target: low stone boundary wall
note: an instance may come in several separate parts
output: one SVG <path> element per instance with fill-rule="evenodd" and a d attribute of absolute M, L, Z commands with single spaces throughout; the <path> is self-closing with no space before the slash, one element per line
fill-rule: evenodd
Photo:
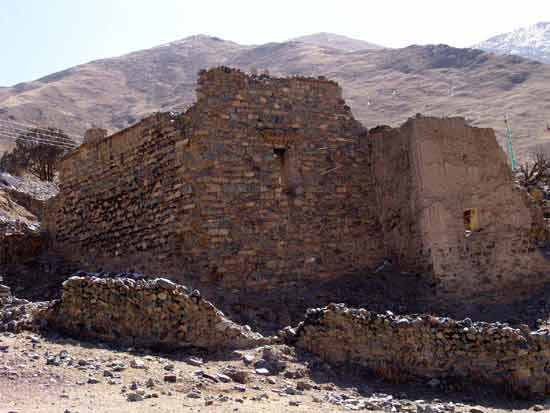
<path fill-rule="evenodd" d="M 162 278 L 151 280 L 136 280 L 125 278 L 72 277 L 63 283 L 62 298 L 53 304 L 45 314 L 49 327 L 79 338 L 97 339 L 126 345 L 170 349 L 186 347 L 199 347 L 211 350 L 246 348 L 266 344 L 269 340 L 245 327 L 236 324 L 229 320 L 209 302 L 201 298 L 199 291 L 189 292 L 187 288 Z"/>
<path fill-rule="evenodd" d="M 332 304 L 325 308 L 309 310 L 305 321 L 297 328 L 295 338 L 297 346 L 316 354 L 330 363 L 353 363 L 366 367 L 384 377 L 394 379 L 408 379 L 412 377 L 450 379 L 473 383 L 494 385 L 517 397 L 536 397 L 550 394 L 550 332 L 545 330 L 531 331 L 527 328 L 515 329 L 501 323 L 473 323 L 468 319 L 461 321 L 424 315 L 420 316 L 397 316 L 390 313 L 376 314 L 363 309 L 351 309 L 341 305 Z"/>

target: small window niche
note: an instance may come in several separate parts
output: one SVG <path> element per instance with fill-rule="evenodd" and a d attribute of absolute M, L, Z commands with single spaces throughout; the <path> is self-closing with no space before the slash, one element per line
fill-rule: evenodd
<path fill-rule="evenodd" d="M 292 196 L 296 196 L 293 173 L 292 160 L 289 148 L 285 147 L 274 147 L 273 150 L 274 157 L 278 159 L 280 164 L 280 181 L 282 186 L 283 192 L 287 195 Z"/>
<path fill-rule="evenodd" d="M 466 209 L 463 213 L 464 229 L 467 237 L 474 232 L 479 231 L 480 227 L 479 226 L 479 219 L 478 212 L 477 208 L 472 208 Z"/>
<path fill-rule="evenodd" d="M 284 147 L 274 147 L 273 150 L 274 156 L 279 159 L 282 164 L 283 162 L 284 164 L 286 155 L 287 149 Z"/>

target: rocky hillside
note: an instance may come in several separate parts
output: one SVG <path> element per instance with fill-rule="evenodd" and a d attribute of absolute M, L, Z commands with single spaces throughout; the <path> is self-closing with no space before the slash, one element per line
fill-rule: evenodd
<path fill-rule="evenodd" d="M 193 102 L 197 70 L 221 64 L 248 70 L 252 67 L 269 70 L 272 75 L 325 75 L 338 81 L 343 87 L 345 96 L 357 117 L 368 127 L 384 124 L 397 125 L 418 112 L 435 116 L 456 115 L 464 116 L 476 125 L 494 127 L 502 140 L 504 135 L 503 116 L 508 115 L 517 137 L 517 145 L 523 154 L 539 141 L 550 115 L 550 66 L 515 56 L 499 56 L 472 49 L 457 49 L 442 45 L 432 46 L 412 46 L 402 49 L 365 50 L 349 51 L 354 46 L 333 37 L 316 35 L 283 43 L 273 43 L 257 46 L 244 46 L 217 38 L 199 35 L 157 47 L 114 58 L 95 61 L 68 69 L 34 81 L 0 89 L 0 119 L 12 119 L 63 128 L 70 132 L 80 134 L 94 124 L 113 131 L 127 126 L 155 111 L 182 110 Z"/>
<path fill-rule="evenodd" d="M 35 231 L 40 225 L 40 217 L 42 213 L 43 205 L 46 200 L 57 194 L 58 189 L 56 184 L 41 181 L 31 176 L 18 177 L 5 173 L 0 173 L 0 237 L 6 233 L 25 231 Z"/>
<path fill-rule="evenodd" d="M 550 22 L 542 22 L 538 24 L 495 36 L 473 47 L 502 55 L 507 54 L 516 55 L 546 63 L 550 63 Z"/>

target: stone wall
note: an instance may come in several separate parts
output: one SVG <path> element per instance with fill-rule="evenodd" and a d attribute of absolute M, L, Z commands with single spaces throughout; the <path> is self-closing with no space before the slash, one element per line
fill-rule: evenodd
<path fill-rule="evenodd" d="M 268 343 L 267 339 L 245 327 L 240 326 L 230 321 L 209 302 L 201 298 L 198 291 L 191 292 L 184 286 L 175 284 L 165 279 L 143 280 L 135 280 L 128 278 L 118 278 L 72 277 L 63 284 L 62 298 L 49 307 L 43 316 L 48 322 L 49 327 L 79 338 L 98 339 L 125 345 L 166 349 L 174 349 L 188 347 L 199 347 L 214 351 L 228 349 L 247 348 Z"/>
<path fill-rule="evenodd" d="M 398 316 L 391 314 L 376 314 L 363 309 L 350 309 L 342 305 L 333 304 L 323 309 L 309 310 L 305 321 L 298 327 L 295 338 L 298 346 L 316 354 L 331 363 L 354 363 L 365 367 L 390 380 L 408 380 L 415 377 L 430 379 L 434 378 L 497 386 L 513 395 L 521 397 L 536 397 L 550 394 L 550 334 L 547 330 L 531 331 L 526 326 L 522 329 L 512 328 L 504 324 L 473 323 L 469 320 L 460 321 L 424 315 L 420 316 Z"/>
<path fill-rule="evenodd" d="M 184 248 L 194 256 L 192 270 L 198 273 L 210 273 L 210 280 L 221 280 L 232 285 L 239 285 L 244 282 L 260 286 L 276 286 L 279 280 L 289 282 L 299 279 L 316 279 L 360 272 L 377 266 L 383 258 L 383 248 L 380 235 L 365 130 L 355 119 L 342 98 L 342 91 L 336 83 L 324 80 L 299 78 L 277 79 L 266 77 L 249 77 L 240 72 L 221 68 L 202 73 L 198 81 L 197 103 L 183 119 L 185 135 L 191 137 L 189 147 L 199 147 L 201 151 L 196 157 L 202 168 L 193 173 L 197 197 L 194 209 L 178 219 Z M 200 215 L 202 220 L 194 222 L 187 217 L 192 214 Z"/>
<path fill-rule="evenodd" d="M 104 139 L 107 135 L 108 134 L 107 130 L 100 128 L 95 127 L 88 129 L 85 133 L 83 143 L 95 143 L 99 142 Z"/>
<path fill-rule="evenodd" d="M 135 269 L 167 275 L 174 279 L 218 283 L 236 288 L 244 285 L 273 287 L 302 279 L 316 279 L 361 272 L 378 266 L 384 257 L 366 138 L 366 130 L 355 119 L 343 100 L 341 88 L 334 82 L 321 79 L 299 78 L 280 79 L 263 76 L 248 76 L 237 70 L 218 68 L 200 73 L 196 104 L 182 116 L 157 115 L 95 144 L 85 144 L 62 162 L 60 196 L 48 211 L 46 226 L 59 250 L 89 264 L 115 270 Z"/>
<path fill-rule="evenodd" d="M 29 231 L 27 232 L 0 233 L 0 271 L 2 271 L 6 265 L 19 264 L 23 264 L 32 260 L 43 252 L 47 247 L 47 240 L 46 240 L 38 234 Z"/>
<path fill-rule="evenodd" d="M 420 273 L 435 278 L 441 294 L 485 301 L 496 301 L 532 291 L 550 279 L 549 265 L 535 247 L 532 231 L 538 224 L 522 193 L 514 189 L 513 178 L 492 130 L 469 127 L 463 118 L 440 119 L 417 116 L 398 128 L 379 127 L 370 133 L 354 118 L 336 82 L 315 78 L 272 78 L 268 76 L 248 76 L 239 71 L 221 67 L 199 73 L 197 101 L 184 115 L 156 114 L 117 134 L 86 143 L 62 161 L 60 194 L 47 208 L 45 227 L 50 234 L 54 250 L 90 270 L 135 270 L 162 275 L 182 282 L 208 286 L 270 288 L 286 287 L 300 282 L 368 273 L 389 260 L 400 271 Z M 464 214 L 474 213 L 476 228 L 466 232 Z"/>
<path fill-rule="evenodd" d="M 122 269 L 146 267 L 153 271 L 168 263 L 176 254 L 175 230 L 176 210 L 187 203 L 186 183 L 177 173 L 180 164 L 176 161 L 175 142 L 180 137 L 170 114 L 157 114 L 145 119 L 137 125 L 97 142 L 85 143 L 73 154 L 66 157 L 60 167 L 60 194 L 48 204 L 44 226 L 50 233 L 53 246 L 70 260 L 95 263 L 94 271 L 98 266 L 111 264 Z"/>

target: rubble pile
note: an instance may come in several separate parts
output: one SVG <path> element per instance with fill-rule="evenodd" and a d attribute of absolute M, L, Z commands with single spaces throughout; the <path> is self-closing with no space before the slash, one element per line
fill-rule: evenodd
<path fill-rule="evenodd" d="M 36 231 L 40 226 L 40 222 L 47 200 L 58 193 L 57 185 L 51 182 L 45 182 L 29 175 L 21 177 L 14 176 L 4 172 L 0 174 L 0 232 L 18 232 L 26 230 Z"/>
<path fill-rule="evenodd" d="M 17 333 L 26 330 L 36 330 L 43 326 L 43 320 L 39 314 L 41 310 L 45 309 L 48 303 L 30 302 L 26 300 L 17 298 L 13 296 L 10 287 L 0 284 L 0 331 L 7 331 Z"/>
<path fill-rule="evenodd" d="M 43 249 L 45 245 L 45 240 L 39 232 L 40 226 L 40 219 L 42 215 L 46 200 L 57 193 L 56 184 L 43 182 L 29 177 L 16 177 L 6 173 L 0 173 L 0 261 L 1 273 L 5 270 L 4 265 L 20 264 L 36 257 Z"/>
<path fill-rule="evenodd" d="M 426 315 L 414 316 L 397 316 L 390 312 L 378 314 L 362 309 L 351 309 L 342 304 L 332 304 L 325 308 L 309 310 L 306 319 L 297 329 L 293 338 L 298 346 L 318 355 L 330 363 L 354 363 L 365 367 L 384 377 L 394 380 L 405 380 L 416 377 L 441 380 L 456 380 L 471 383 L 481 383 L 501 387 L 511 395 L 523 397 L 542 396 L 550 393 L 549 355 L 550 349 L 550 332 L 546 330 L 531 331 L 527 326 L 512 328 L 502 323 L 473 322 L 468 319 L 460 321 Z"/>
<path fill-rule="evenodd" d="M 59 191 L 56 183 L 43 181 L 31 175 L 27 175 L 19 177 L 3 172 L 0 175 L 0 188 L 4 190 L 10 190 L 21 194 L 25 194 L 37 201 L 45 201 L 56 195 Z"/>
<path fill-rule="evenodd" d="M 249 327 L 237 325 L 228 319 L 209 302 L 203 299 L 198 291 L 189 291 L 186 287 L 161 278 L 150 280 L 123 278 L 79 277 L 69 278 L 63 285 L 62 299 L 53 303 L 46 313 L 45 317 L 50 327 L 78 338 L 98 339 L 133 346 L 172 349 L 187 347 L 199 347 L 212 350 L 245 348 L 254 347 L 269 342 L 269 339 L 251 331 Z"/>

